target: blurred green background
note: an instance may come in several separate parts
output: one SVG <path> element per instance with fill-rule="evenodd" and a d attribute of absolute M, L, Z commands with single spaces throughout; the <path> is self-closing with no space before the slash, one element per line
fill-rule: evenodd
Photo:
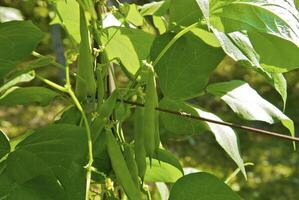
<path fill-rule="evenodd" d="M 252 162 L 256 165 L 247 167 L 248 175 L 248 181 L 244 180 L 241 173 L 230 182 L 231 187 L 241 195 L 244 199 L 265 200 L 295 200 L 299 199 L 299 151 L 293 151 L 291 143 L 274 138 L 260 136 L 256 134 L 237 130 L 240 142 L 240 148 L 245 162 Z M 184 167 L 190 167 L 210 172 L 215 174 L 220 178 L 224 180 L 237 168 L 233 162 L 217 144 L 211 133 L 203 132 L 202 134 L 191 137 L 172 139 L 161 138 L 166 147 L 177 155 Z M 57 99 L 46 107 L 30 106 L 0 107 L 0 128 L 11 137 L 15 137 L 29 130 L 51 123 L 64 106 L 62 100 Z M 44 39 L 36 51 L 42 54 L 55 56 L 59 50 L 57 47 L 57 30 L 64 37 L 63 30 L 49 25 L 54 14 L 51 7 L 46 1 L 36 0 L 0 0 L 0 17 L 4 15 L 1 7 L 10 7 L 18 9 L 25 20 L 32 20 L 46 35 Z M 278 107 L 282 109 L 282 100 L 272 87 L 268 84 L 264 78 L 253 72 L 235 64 L 232 60 L 227 59 L 216 71 L 211 78 L 211 82 L 225 81 L 235 79 L 242 79 L 246 81 L 254 88 L 258 91 L 260 95 Z M 251 122 L 247 122 L 237 117 L 223 102 L 211 96 L 206 96 L 196 99 L 196 103 L 202 107 L 220 116 L 226 121 L 242 124 L 288 134 L 287 130 L 278 125 L 271 126 L 264 123 Z M 285 74 L 288 82 L 288 99 L 285 112 L 290 118 L 294 120 L 297 130 L 299 130 L 299 109 L 297 105 L 299 98 L 299 71 L 295 71 Z M 38 72 L 43 74 L 50 79 L 61 82 L 62 72 L 51 68 Z M 63 39 L 62 44 L 67 48 L 70 42 L 67 39 Z M 134 1 L 140 4 L 148 1 Z M 24 63 L 28 62 L 33 58 L 28 58 Z M 127 128 L 126 133 L 130 133 L 130 128 Z M 120 79 L 125 80 L 120 73 Z M 41 84 L 38 81 L 33 84 Z M 170 133 L 164 132 L 164 136 Z M 61 58 L 57 58 L 62 62 Z"/>

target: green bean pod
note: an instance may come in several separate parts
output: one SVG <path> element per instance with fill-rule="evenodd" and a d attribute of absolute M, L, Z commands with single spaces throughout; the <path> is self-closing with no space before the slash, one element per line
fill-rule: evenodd
<path fill-rule="evenodd" d="M 142 107 L 136 107 L 134 117 L 134 143 L 135 159 L 137 164 L 138 170 L 138 174 L 142 181 L 143 182 L 146 170 L 147 165 L 146 164 L 146 153 L 144 143 L 144 120 L 144 108 Z"/>
<path fill-rule="evenodd" d="M 93 60 L 91 48 L 89 38 L 89 31 L 88 29 L 86 17 L 83 9 L 80 6 L 80 33 L 81 39 L 79 47 L 78 66 L 77 73 L 76 86 L 75 90 L 77 97 L 81 100 L 85 100 L 88 96 L 92 99 L 94 99 L 96 91 L 96 85 L 93 68 Z"/>
<path fill-rule="evenodd" d="M 136 186 L 138 187 L 140 186 L 139 182 L 138 173 L 138 169 L 137 164 L 134 158 L 134 152 L 130 145 L 126 144 L 124 146 L 124 154 L 125 160 L 130 171 L 131 176 Z"/>
<path fill-rule="evenodd" d="M 116 176 L 117 180 L 124 190 L 126 194 L 130 200 L 140 200 L 141 198 L 141 193 L 139 189 L 134 182 L 132 178 L 125 160 L 119 145 L 116 139 L 113 135 L 111 130 L 110 129 L 106 131 L 107 137 L 107 148 L 109 156 L 111 160 L 112 167 Z"/>
<path fill-rule="evenodd" d="M 156 123 L 156 109 L 155 111 L 157 95 L 156 88 L 154 72 L 150 68 L 147 75 L 146 87 L 145 96 L 144 117 L 144 133 L 145 149 L 147 154 L 150 158 L 153 157 L 156 147 L 155 141 Z"/>

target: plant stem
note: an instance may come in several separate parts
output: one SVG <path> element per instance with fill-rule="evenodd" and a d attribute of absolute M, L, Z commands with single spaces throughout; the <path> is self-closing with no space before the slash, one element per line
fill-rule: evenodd
<path fill-rule="evenodd" d="M 189 26 L 185 28 L 175 35 L 171 40 L 163 49 L 157 57 L 153 62 L 153 66 L 155 66 L 165 54 L 172 45 L 181 37 L 199 24 L 199 22 L 195 22 L 197 23 L 192 24 Z"/>
<path fill-rule="evenodd" d="M 83 108 L 78 99 L 74 93 L 71 87 L 70 79 L 69 74 L 69 66 L 66 66 L 66 83 L 65 88 L 67 89 L 67 93 L 69 94 L 73 101 L 76 106 L 81 113 L 83 119 L 87 134 L 88 150 L 88 162 L 86 166 L 85 166 L 87 170 L 86 179 L 86 194 L 85 199 L 88 200 L 89 198 L 89 194 L 91 178 L 92 169 L 93 159 L 93 152 L 92 139 L 91 132 L 88 120 Z"/>
<path fill-rule="evenodd" d="M 81 113 L 83 119 L 87 134 L 88 150 L 88 162 L 86 166 L 84 167 L 87 169 L 86 180 L 86 194 L 85 199 L 88 200 L 89 198 L 89 193 L 91 178 L 93 159 L 93 150 L 91 132 L 88 120 L 83 108 L 75 94 L 72 89 L 70 81 L 69 68 L 69 66 L 66 66 L 66 83 L 64 87 L 61 86 L 53 82 L 38 75 L 36 75 L 36 77 L 48 85 L 62 92 L 68 93 L 77 108 Z"/>
<path fill-rule="evenodd" d="M 242 170 L 239 168 L 238 168 L 235 170 L 234 171 L 225 181 L 226 184 L 228 184 L 231 180 L 233 178 Z M 252 166 L 255 164 L 251 163 L 244 163 L 244 166 Z"/>
<path fill-rule="evenodd" d="M 40 76 L 36 74 L 35 77 L 36 75 L 36 79 L 37 78 L 45 83 L 50 86 L 62 92 L 67 92 L 66 88 L 59 85 L 51 81 Z"/>

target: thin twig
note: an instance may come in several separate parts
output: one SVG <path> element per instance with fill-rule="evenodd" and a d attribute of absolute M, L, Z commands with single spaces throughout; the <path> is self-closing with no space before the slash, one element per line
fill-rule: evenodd
<path fill-rule="evenodd" d="M 298 137 L 294 137 L 281 134 L 276 132 L 268 131 L 252 127 L 236 124 L 229 122 L 219 121 L 211 119 L 193 115 L 187 113 L 179 112 L 163 108 L 157 107 L 156 106 L 156 110 L 167 113 L 180 116 L 182 117 L 194 119 L 195 120 L 204 121 L 220 125 L 227 126 L 233 128 L 244 130 L 250 132 L 264 135 L 268 136 L 275 137 L 287 140 L 294 141 L 299 143 L 299 139 Z M 137 106 L 143 107 L 145 105 L 140 103 L 128 101 L 126 100 L 122 100 L 124 103 Z"/>

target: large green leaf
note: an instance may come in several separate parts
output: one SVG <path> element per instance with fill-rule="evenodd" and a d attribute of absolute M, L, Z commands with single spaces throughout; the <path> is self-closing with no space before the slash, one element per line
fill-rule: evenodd
<path fill-rule="evenodd" d="M 160 112 L 160 117 L 165 128 L 169 131 L 176 136 L 192 135 L 201 133 L 204 128 L 205 130 L 205 123 L 203 122 L 181 117 L 181 116 L 174 115 L 163 112 Z M 197 115 L 197 113 L 191 105 L 185 104 L 179 101 L 176 101 L 165 98 L 163 98 L 159 103 L 159 107 L 166 109 L 173 110 L 175 110 L 187 113 L 194 115 Z"/>
<path fill-rule="evenodd" d="M 79 23 L 79 4 L 75 1 L 77 0 L 67 0 L 69 1 L 61 0 L 57 0 L 56 2 L 56 6 L 57 14 L 51 24 L 60 24 L 66 29 L 69 34 L 69 36 L 73 37 L 78 44 L 81 40 L 80 36 Z"/>
<path fill-rule="evenodd" d="M 106 54 L 109 61 L 115 58 L 119 59 L 129 73 L 135 74 L 141 65 L 142 60 L 146 60 L 149 55 L 151 46 L 154 39 L 154 36 L 141 30 L 122 27 L 112 27 L 107 29 L 107 34 L 102 35 L 101 40 L 104 47 L 104 51 Z"/>
<path fill-rule="evenodd" d="M 28 200 L 45 199 L 65 200 L 66 199 L 75 199 L 79 200 L 84 199 L 85 193 L 85 173 L 83 167 L 86 161 L 87 147 L 87 143 L 86 134 L 83 128 L 71 125 L 54 125 L 37 130 L 17 145 L 14 151 L 8 157 L 5 170 L 0 176 L 1 186 L 0 198 L 7 197 L 4 199 L 15 200 L 19 200 L 24 199 Z"/>
<path fill-rule="evenodd" d="M 0 130 L 0 159 L 8 153 L 10 152 L 10 145 L 8 137 Z"/>
<path fill-rule="evenodd" d="M 188 134 L 201 133 L 206 130 L 210 130 L 215 136 L 217 142 L 235 162 L 241 170 L 246 178 L 246 174 L 243 161 L 240 155 L 237 138 L 235 133 L 232 128 L 208 122 L 202 122 L 193 120 L 189 118 L 179 117 L 173 116 L 173 114 L 165 113 L 161 113 L 161 119 L 167 129 L 173 133 L 184 134 Z M 218 121 L 223 121 L 218 117 L 211 113 L 204 111 L 201 109 L 181 101 L 167 99 L 163 99 L 159 105 L 162 108 L 167 108 L 175 111 L 180 112 L 185 115 L 190 115 L 197 116 Z"/>
<path fill-rule="evenodd" d="M 211 24 L 220 30 L 226 32 L 231 32 L 243 30 L 252 31 L 257 31 L 277 36 L 293 42 L 299 46 L 299 34 L 298 11 L 286 1 L 268 0 L 259 1 L 245 0 L 240 1 L 236 0 L 220 0 L 218 1 L 212 1 L 211 6 L 210 18 Z"/>
<path fill-rule="evenodd" d="M 151 164 L 149 158 L 147 158 L 147 168 L 145 176 L 145 181 L 154 182 L 162 182 L 171 183 L 176 182 L 179 178 L 183 176 L 183 170 L 179 162 L 174 155 L 167 151 L 162 149 L 159 149 L 158 154 L 151 158 Z"/>
<path fill-rule="evenodd" d="M 36 47 L 39 42 L 40 42 L 44 35 L 36 26 L 34 26 L 32 22 L 28 21 L 11 21 L 9 22 L 1 23 L 0 26 L 0 79 L 2 78 L 10 71 L 16 66 L 15 61 L 22 59 L 29 55 Z"/>
<path fill-rule="evenodd" d="M 155 70 L 158 74 L 162 91 L 165 96 L 177 99 L 189 99 L 200 95 L 209 80 L 209 76 L 217 66 L 222 59 L 224 55 L 222 50 L 208 45 L 193 33 L 187 33 L 179 39 L 174 44 L 164 55 L 160 60 L 155 67 Z M 160 52 L 174 36 L 174 34 L 168 33 L 157 38 L 153 45 L 151 55 L 153 61 L 156 58 Z"/>
<path fill-rule="evenodd" d="M 170 194 L 169 200 L 241 200 L 242 198 L 238 195 L 220 180 L 213 175 L 202 172 L 198 172 L 200 173 L 195 173 L 187 175 L 178 180 L 171 189 Z"/>
<path fill-rule="evenodd" d="M 1 42 L 0 51 L 0 59 L 13 61 L 22 59 L 29 55 L 33 51 L 44 35 L 32 22 L 28 21 L 11 21 L 0 24 L 0 44 Z"/>
<path fill-rule="evenodd" d="M 0 79 L 1 79 L 7 74 L 16 66 L 16 62 L 14 61 L 12 61 L 0 59 Z"/>
<path fill-rule="evenodd" d="M 170 0 L 169 13 L 170 16 L 169 17 L 170 22 L 178 26 L 186 27 L 194 23 L 199 21 L 199 19 L 202 15 L 202 14 L 195 0 Z"/>
<path fill-rule="evenodd" d="M 285 106 L 287 97 L 287 88 L 286 81 L 281 73 L 276 73 L 268 72 L 262 63 L 260 63 L 260 55 L 257 53 L 247 35 L 247 34 L 240 32 L 235 32 L 227 34 L 221 32 L 214 28 L 211 28 L 226 54 L 241 65 L 253 69 L 266 78 L 266 79 L 276 90 L 281 96 Z M 268 53 L 269 49 L 267 48 L 265 48 L 260 50 Z M 262 40 L 258 42 L 263 42 Z M 287 60 L 284 62 L 288 62 Z M 267 55 L 271 56 L 270 54 Z"/>
<path fill-rule="evenodd" d="M 220 83 L 216 83 L 208 86 L 207 91 L 210 93 L 215 95 L 219 97 L 224 101 L 230 106 L 232 110 L 240 115 L 244 118 L 250 120 L 257 120 L 266 122 L 271 124 L 275 122 L 276 120 L 280 120 L 283 125 L 288 128 L 292 136 L 294 136 L 294 125 L 292 120 L 290 119 L 277 108 L 273 105 L 264 99 L 253 89 L 245 82 L 236 80 L 227 82 Z"/>
<path fill-rule="evenodd" d="M 12 87 L 3 94 L 0 98 L 0 106 L 9 106 L 22 105 L 26 105 L 34 103 L 37 103 L 43 106 L 47 105 L 52 99 L 58 95 L 57 93 L 49 89 L 42 87 L 23 87 L 25 88 Z"/>
<path fill-rule="evenodd" d="M 254 48 L 258 54 L 260 58 L 260 62 L 262 66 L 265 70 L 269 72 L 280 73 L 287 72 L 299 68 L 299 56 L 298 58 L 299 51 L 299 47 L 295 44 L 276 36 L 263 33 L 255 32 L 248 32 L 248 35 L 251 41 Z"/>

